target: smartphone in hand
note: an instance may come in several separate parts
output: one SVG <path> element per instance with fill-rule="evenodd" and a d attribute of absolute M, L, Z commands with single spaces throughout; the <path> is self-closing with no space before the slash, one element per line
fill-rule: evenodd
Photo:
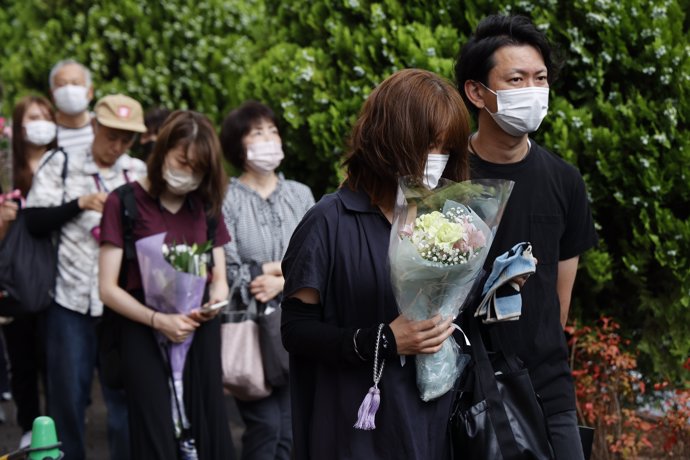
<path fill-rule="evenodd" d="M 213 304 L 208 304 L 201 307 L 200 310 L 201 313 L 209 313 L 217 310 L 224 307 L 224 306 L 228 305 L 229 301 L 228 300 L 224 300 Z"/>

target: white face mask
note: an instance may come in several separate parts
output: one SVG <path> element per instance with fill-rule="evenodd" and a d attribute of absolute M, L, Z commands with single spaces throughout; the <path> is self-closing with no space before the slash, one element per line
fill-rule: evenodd
<path fill-rule="evenodd" d="M 449 160 L 449 155 L 429 153 L 426 163 L 424 171 L 423 183 L 431 190 L 437 187 L 437 185 Z"/>
<path fill-rule="evenodd" d="M 88 88 L 84 86 L 73 85 L 69 84 L 53 90 L 53 95 L 57 108 L 61 111 L 69 115 L 76 115 L 86 110 L 89 104 L 88 93 Z"/>
<path fill-rule="evenodd" d="M 281 144 L 272 141 L 270 142 L 260 142 L 252 143 L 247 145 L 247 166 L 251 169 L 264 174 L 272 172 L 280 165 L 281 161 L 284 157 Z"/>
<path fill-rule="evenodd" d="M 189 173 L 179 170 L 171 168 L 166 165 L 163 170 L 163 178 L 166 182 L 170 192 L 176 195 L 184 195 L 198 188 L 203 178 L 201 175 Z"/>
<path fill-rule="evenodd" d="M 492 113 L 484 107 L 498 125 L 508 134 L 518 137 L 536 131 L 546 115 L 548 110 L 549 88 L 543 87 L 528 87 L 516 89 L 494 91 L 485 86 L 486 89 L 497 96 L 497 111 Z"/>
<path fill-rule="evenodd" d="M 27 122 L 24 126 L 27 141 L 36 146 L 44 146 L 52 142 L 55 138 L 57 129 L 56 124 L 51 121 L 45 120 L 35 120 Z"/>

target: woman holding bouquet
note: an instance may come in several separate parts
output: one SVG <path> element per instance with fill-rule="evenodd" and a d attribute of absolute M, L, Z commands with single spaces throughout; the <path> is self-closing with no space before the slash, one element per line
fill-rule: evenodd
<path fill-rule="evenodd" d="M 224 407 L 221 380 L 220 342 L 220 323 L 215 313 L 203 313 L 196 309 L 189 314 L 166 314 L 145 306 L 142 277 L 151 273 L 141 273 L 137 258 L 124 258 L 127 238 L 119 193 L 111 193 L 106 202 L 101 226 L 100 291 L 103 302 L 123 317 L 120 321 L 122 329 L 120 348 L 123 363 L 124 383 L 129 406 L 132 459 L 167 460 L 177 458 L 198 458 L 203 460 L 235 458 Z M 149 176 L 131 185 L 137 214 L 130 231 L 135 241 L 164 232 L 166 245 L 184 242 L 188 245 L 205 243 L 210 222 L 216 222 L 212 248 L 212 269 L 209 276 L 207 302 L 212 303 L 226 299 L 228 294 L 223 246 L 230 238 L 221 216 L 221 209 L 226 180 L 222 166 L 220 145 L 211 122 L 203 115 L 190 111 L 179 111 L 170 115 L 163 126 L 147 165 Z M 183 375 L 183 412 L 188 420 L 182 420 L 171 396 L 171 367 L 158 342 L 161 335 L 170 343 L 183 343 L 192 333 L 193 337 L 186 359 Z M 179 430 L 180 425 L 192 435 L 198 457 L 181 454 Z M 125 273 L 123 286 L 118 283 L 120 269 L 123 264 Z"/>
<path fill-rule="evenodd" d="M 468 178 L 466 139 L 469 133 L 469 117 L 459 94 L 448 81 L 428 71 L 409 69 L 397 72 L 380 84 L 367 99 L 352 132 L 346 166 L 348 175 L 339 190 L 322 198 L 306 215 L 295 231 L 283 261 L 285 279 L 282 334 L 284 344 L 290 353 L 294 446 L 296 459 L 347 458 L 387 459 L 447 459 L 447 427 L 451 403 L 451 393 L 429 402 L 421 401 L 417 388 L 414 363 L 401 364 L 400 356 L 435 353 L 452 333 L 451 318 L 443 319 L 438 316 L 423 321 L 412 321 L 399 314 L 392 289 L 388 264 L 389 238 L 399 176 L 415 176 L 433 188 L 441 176 L 456 181 Z M 372 368 L 375 383 L 360 409 L 360 404 L 372 382 Z"/>

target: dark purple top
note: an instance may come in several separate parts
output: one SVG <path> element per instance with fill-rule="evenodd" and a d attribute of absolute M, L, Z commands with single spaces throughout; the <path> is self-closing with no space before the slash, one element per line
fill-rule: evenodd
<path fill-rule="evenodd" d="M 207 232 L 206 217 L 203 204 L 200 197 L 194 193 L 187 195 L 186 201 L 177 213 L 173 214 L 161 206 L 157 198 L 150 196 L 137 181 L 132 183 L 138 216 L 133 225 L 134 241 L 159 233 L 167 232 L 165 240 L 168 244 L 172 243 L 201 244 L 207 240 Z M 107 242 L 121 248 L 123 247 L 123 230 L 121 218 L 121 203 L 117 193 L 110 193 L 105 203 L 101 223 L 101 244 Z M 138 262 L 135 257 L 127 268 L 127 283 L 125 288 L 129 291 L 142 289 L 141 280 Z M 217 224 L 214 247 L 220 247 L 231 240 L 223 219 L 219 217 Z"/>

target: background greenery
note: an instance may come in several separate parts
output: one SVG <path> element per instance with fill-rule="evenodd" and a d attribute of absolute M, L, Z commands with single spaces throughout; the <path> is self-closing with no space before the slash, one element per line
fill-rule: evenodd
<path fill-rule="evenodd" d="M 681 365 L 690 353 L 690 200 L 690 130 L 690 47 L 688 40 L 690 0 L 645 1 L 641 0 L 434 1 L 294 0 L 287 2 L 271 0 L 170 0 L 163 2 L 139 0 L 0 0 L 0 113 L 9 114 L 16 98 L 26 92 L 48 92 L 47 72 L 58 59 L 73 57 L 93 69 L 97 97 L 116 91 L 128 93 L 148 107 L 192 108 L 206 113 L 218 124 L 229 110 L 250 97 L 270 104 L 284 121 L 282 132 L 288 155 L 284 168 L 287 175 L 312 185 L 316 196 L 335 187 L 341 178 L 338 167 L 350 127 L 364 99 L 378 82 L 402 67 L 421 67 L 452 78 L 452 67 L 459 47 L 484 15 L 497 12 L 518 12 L 530 15 L 560 49 L 565 66 L 553 88 L 550 113 L 535 139 L 580 168 L 587 183 L 602 244 L 583 258 L 573 301 L 574 317 L 588 322 L 603 313 L 616 317 L 642 353 L 640 361 L 646 372 L 681 380 Z"/>

